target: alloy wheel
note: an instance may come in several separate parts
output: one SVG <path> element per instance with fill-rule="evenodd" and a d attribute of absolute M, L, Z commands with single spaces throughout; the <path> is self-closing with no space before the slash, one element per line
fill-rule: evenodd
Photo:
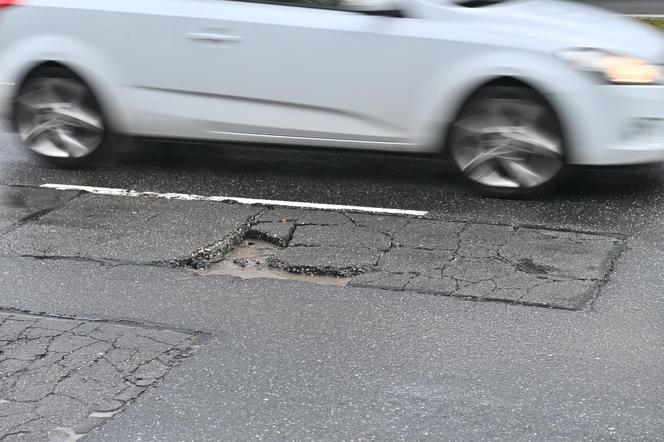
<path fill-rule="evenodd" d="M 450 149 L 454 160 L 462 174 L 475 183 L 489 190 L 504 190 L 516 193 L 529 191 L 549 183 L 558 175 L 564 164 L 564 158 L 561 133 L 554 114 L 546 104 L 527 95 L 522 96 L 487 94 L 468 103 L 453 126 L 450 141 Z"/>
<path fill-rule="evenodd" d="M 75 160 L 88 156 L 100 146 L 105 136 L 105 127 L 101 113 L 89 88 L 78 79 L 65 76 L 61 77 L 41 77 L 28 80 L 20 92 L 16 100 L 15 120 L 19 135 L 25 146 L 39 155 L 50 158 Z"/>

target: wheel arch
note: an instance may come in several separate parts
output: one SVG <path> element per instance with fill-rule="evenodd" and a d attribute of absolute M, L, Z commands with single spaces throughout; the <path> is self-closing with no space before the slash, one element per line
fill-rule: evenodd
<path fill-rule="evenodd" d="M 419 88 L 417 105 L 418 110 L 414 119 L 413 136 L 423 152 L 440 153 L 445 149 L 449 127 L 467 100 L 479 90 L 491 84 L 517 85 L 533 91 L 549 105 L 560 123 L 567 147 L 574 146 L 583 141 L 583 132 L 575 116 L 578 112 L 571 97 L 581 94 L 586 94 L 592 85 L 586 76 L 569 68 L 568 66 L 549 54 L 504 48 L 496 48 L 490 51 L 478 51 L 460 58 L 457 63 L 439 62 L 430 79 Z M 574 149 L 568 149 L 565 154 L 572 155 Z"/>
<path fill-rule="evenodd" d="M 555 100 L 555 96 L 546 86 L 541 83 L 514 75 L 499 75 L 490 78 L 486 78 L 467 87 L 455 102 L 449 115 L 444 121 L 443 128 L 443 133 L 440 135 L 438 149 L 440 153 L 446 154 L 448 149 L 448 144 L 452 126 L 467 103 L 475 96 L 483 90 L 490 87 L 509 87 L 525 89 L 535 94 L 545 105 L 549 107 L 557 121 L 561 133 L 563 153 L 567 159 L 568 151 L 569 134 L 567 130 L 567 124 L 564 120 L 559 103 Z"/>
<path fill-rule="evenodd" d="M 40 35 L 23 39 L 7 46 L 0 55 L 0 76 L 14 85 L 10 94 L 6 95 L 3 110 L 10 114 L 13 107 L 12 101 L 19 88 L 29 76 L 34 74 L 36 70 L 46 67 L 56 67 L 67 70 L 82 80 L 93 92 L 107 120 L 107 126 L 115 132 L 129 132 L 133 122 L 125 91 L 120 86 L 125 83 L 125 74 L 112 58 L 89 43 L 62 36 L 46 35 Z"/>
<path fill-rule="evenodd" d="M 104 93 L 100 92 L 100 87 L 98 83 L 88 75 L 75 68 L 72 68 L 69 64 L 54 60 L 41 60 L 43 61 L 34 62 L 25 68 L 17 81 L 13 99 L 13 103 L 11 111 L 13 121 L 16 104 L 16 100 L 26 82 L 35 77 L 39 76 L 40 72 L 52 70 L 53 71 L 61 71 L 69 75 L 82 82 L 92 93 L 100 110 L 108 129 L 113 130 L 116 128 L 115 121 L 109 117 L 113 116 L 112 107 Z"/>

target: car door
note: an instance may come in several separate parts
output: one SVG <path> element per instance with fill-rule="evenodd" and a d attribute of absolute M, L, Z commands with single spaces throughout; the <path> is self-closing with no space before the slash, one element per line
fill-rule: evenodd
<path fill-rule="evenodd" d="M 204 136 L 228 139 L 314 143 L 327 139 L 335 145 L 398 146 L 408 143 L 419 90 L 431 74 L 434 59 L 423 55 L 431 48 L 426 38 L 416 36 L 419 20 L 348 12 L 326 7 L 337 0 L 294 0 L 283 4 L 222 0 L 182 0 L 186 6 L 173 24 L 175 54 L 182 53 L 183 62 L 173 66 L 178 75 L 169 75 L 170 82 L 162 92 L 180 96 L 180 108 Z"/>

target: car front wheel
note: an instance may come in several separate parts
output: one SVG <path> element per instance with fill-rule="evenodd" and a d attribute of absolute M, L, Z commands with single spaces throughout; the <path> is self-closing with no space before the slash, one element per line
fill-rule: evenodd
<path fill-rule="evenodd" d="M 490 86 L 483 89 L 472 96 L 463 107 L 451 128 L 448 147 L 454 162 L 463 176 L 481 191 L 492 196 L 505 197 L 529 196 L 552 187 L 559 175 L 565 162 L 561 127 L 553 110 L 538 94 L 528 88 L 516 87 Z"/>
<path fill-rule="evenodd" d="M 89 87 L 79 78 L 65 70 L 54 68 L 45 68 L 30 75 L 22 85 L 16 98 L 14 113 L 14 122 L 19 135 L 24 145 L 31 151 L 48 160 L 66 164 L 76 164 L 88 159 L 104 142 L 106 135 L 106 126 L 98 103 Z"/>

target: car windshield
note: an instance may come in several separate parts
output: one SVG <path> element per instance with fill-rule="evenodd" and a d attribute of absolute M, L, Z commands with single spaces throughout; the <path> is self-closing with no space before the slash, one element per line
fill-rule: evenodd
<path fill-rule="evenodd" d="M 509 0 L 451 0 L 452 2 L 461 6 L 470 7 L 478 7 L 496 4 L 498 3 L 502 3 Z"/>

